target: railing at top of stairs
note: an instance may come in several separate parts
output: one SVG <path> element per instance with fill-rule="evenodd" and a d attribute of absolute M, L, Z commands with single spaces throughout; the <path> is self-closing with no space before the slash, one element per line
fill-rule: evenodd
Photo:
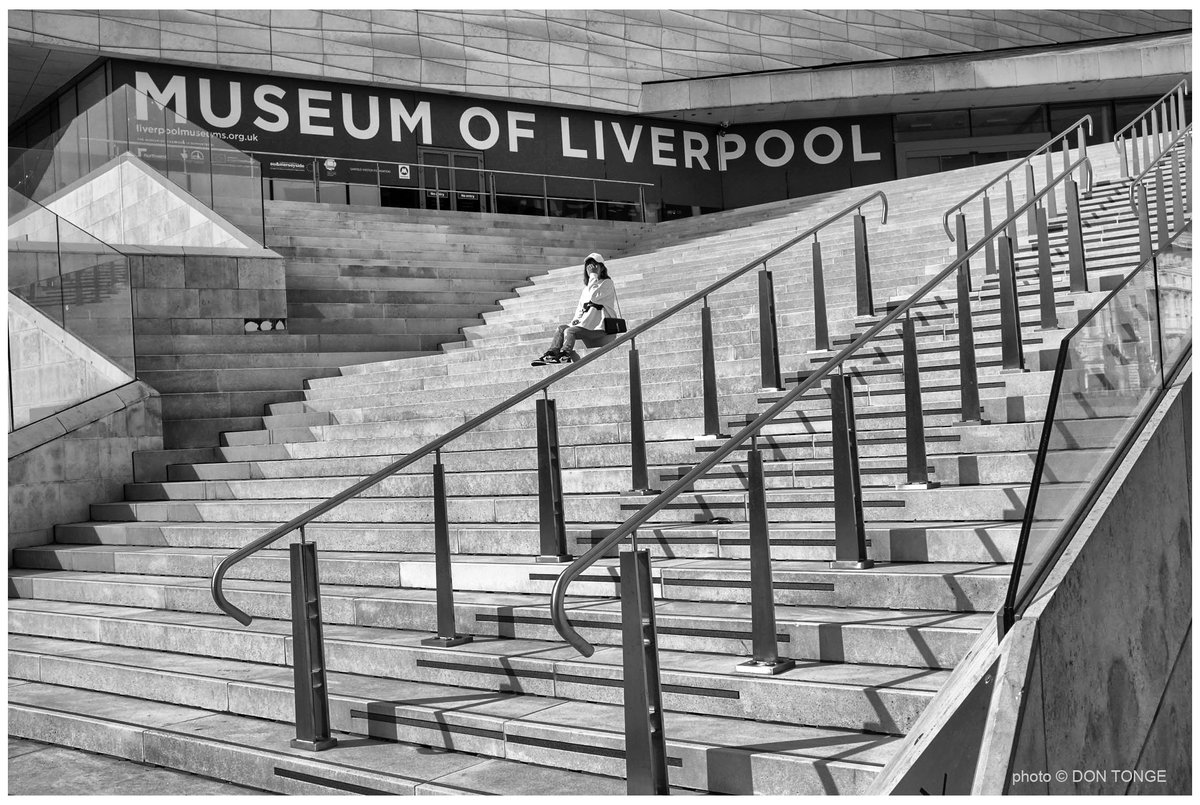
<path fill-rule="evenodd" d="M 1148 167 L 1171 147 L 1167 144 L 1171 134 L 1180 132 L 1186 125 L 1186 95 L 1190 94 L 1187 81 L 1182 79 L 1179 83 L 1114 135 L 1113 144 L 1119 156 L 1122 178 L 1130 178 L 1130 146 L 1132 146 L 1132 174 L 1142 173 L 1142 163 Z"/>

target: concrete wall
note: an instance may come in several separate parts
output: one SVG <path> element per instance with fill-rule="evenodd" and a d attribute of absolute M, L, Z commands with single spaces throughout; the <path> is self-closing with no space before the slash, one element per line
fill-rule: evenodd
<path fill-rule="evenodd" d="M 21 299 L 10 293 L 8 298 L 9 368 L 13 422 L 19 427 L 130 382 L 134 379 L 122 369 L 108 360 Z"/>
<path fill-rule="evenodd" d="M 1169 410 L 1159 412 L 1157 426 L 1139 439 L 1116 480 L 1081 530 L 1088 538 L 1073 542 L 1044 589 L 1051 590 L 1030 608 L 1024 618 L 1037 623 L 1023 705 L 1005 794 L 1182 794 L 1191 792 L 1191 464 L 1191 378 L 1177 390 Z M 1165 781 L 1132 781 L 1132 772 L 1165 772 Z M 1186 484 L 1162 481 L 1186 478 Z"/>
<path fill-rule="evenodd" d="M 157 394 L 146 384 L 136 381 L 9 434 L 8 549 L 51 543 L 55 524 L 85 521 L 89 519 L 89 503 L 123 500 L 123 484 L 134 481 L 132 455 L 135 450 L 154 450 L 162 447 L 160 406 Z"/>
<path fill-rule="evenodd" d="M 131 245 L 188 247 L 259 248 L 254 241 L 134 156 L 126 154 L 42 201 L 43 206 L 104 243 L 119 248 Z M 24 218 L 9 223 L 9 239 L 56 241 L 53 231 L 46 228 L 49 216 L 36 210 Z M 61 233 L 63 241 L 73 240 L 69 233 Z"/>
<path fill-rule="evenodd" d="M 182 351 L 180 336 L 253 336 L 245 333 L 245 318 L 283 318 L 287 315 L 285 266 L 283 259 L 273 252 L 261 249 L 252 250 L 158 248 L 130 252 L 131 276 L 134 299 L 134 332 L 138 355 L 165 355 Z M 195 351 L 203 346 L 192 340 L 187 350 Z"/>
<path fill-rule="evenodd" d="M 274 10 L 13 10 L 8 14 L 10 43 L 115 57 L 392 86 L 398 85 L 546 103 L 586 106 L 624 112 L 638 111 L 644 85 L 649 82 L 1064 43 L 1186 29 L 1192 25 L 1189 10 L 987 10 L 887 11 L 774 9 L 767 11 L 664 9 L 620 10 L 558 9 L 550 11 L 478 10 Z M 695 107 L 727 106 L 731 96 L 711 97 L 704 91 L 689 100 Z M 10 111 L 13 120 L 31 109 L 37 94 Z M 879 87 L 855 88 L 854 95 L 879 94 Z M 908 93 L 907 86 L 888 84 L 887 92 Z M 765 99 L 756 94 L 742 102 L 761 103 Z M 956 76 L 948 88 L 957 88 L 963 80 Z"/>

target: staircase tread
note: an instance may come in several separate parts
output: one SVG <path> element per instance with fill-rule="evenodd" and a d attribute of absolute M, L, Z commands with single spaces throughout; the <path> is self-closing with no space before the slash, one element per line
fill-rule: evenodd
<path fill-rule="evenodd" d="M 356 786 L 368 781 L 377 787 L 364 793 L 407 794 L 417 793 L 526 795 L 586 791 L 590 794 L 624 795 L 624 781 L 581 772 L 453 752 L 433 752 L 415 745 L 334 733 L 339 742 L 338 751 L 324 755 L 288 746 L 296 731 L 290 724 L 138 699 L 132 697 L 33 682 L 9 683 L 9 707 L 46 711 L 105 724 L 121 723 L 149 733 L 166 734 L 190 740 L 193 753 L 206 743 L 236 748 L 289 769 L 329 780 L 333 783 L 304 793 L 344 793 L 336 781 L 349 777 Z"/>
<path fill-rule="evenodd" d="M 620 737 L 621 706 L 525 694 L 497 694 L 409 680 L 382 679 L 336 672 L 327 675 L 331 697 L 356 699 L 394 706 L 396 711 L 436 717 L 441 722 L 510 729 L 515 722 L 572 729 L 579 738 L 591 735 Z M 895 736 L 768 722 L 753 722 L 727 717 L 666 711 L 667 743 L 732 748 L 748 752 L 817 758 L 830 746 L 838 746 L 837 761 L 880 768 L 891 755 L 890 749 L 899 741 Z M 247 682 L 290 690 L 290 673 L 285 668 L 229 659 L 188 656 L 159 651 L 14 635 L 9 650 L 36 655 L 65 655 L 82 661 L 138 668 L 152 668 L 159 673 Z"/>

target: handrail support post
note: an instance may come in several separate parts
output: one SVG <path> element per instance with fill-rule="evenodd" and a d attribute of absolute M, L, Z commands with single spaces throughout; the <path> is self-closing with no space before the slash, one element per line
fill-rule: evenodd
<path fill-rule="evenodd" d="M 760 378 L 763 391 L 782 391 L 783 387 L 780 366 L 774 288 L 772 272 L 768 270 L 765 263 L 763 267 L 758 273 L 760 348 Z"/>
<path fill-rule="evenodd" d="M 1037 240 L 1041 328 L 1046 329 L 1056 329 L 1058 325 L 1052 260 L 1051 259 L 1047 216 L 1044 207 L 1038 205 L 1036 210 L 1037 224 Z"/>
<path fill-rule="evenodd" d="M 961 417 L 964 423 L 982 423 L 974 340 L 973 317 L 970 301 L 971 285 L 970 260 L 962 260 L 956 278 L 960 379 Z M 967 236 L 965 216 L 960 213 L 957 220 L 958 255 L 960 259 L 968 252 L 966 240 Z"/>
<path fill-rule="evenodd" d="M 555 401 L 547 397 L 536 400 L 537 451 L 538 455 L 540 553 L 536 560 L 540 563 L 562 563 L 571 561 L 572 557 L 566 550 L 566 535 L 556 411 Z"/>
<path fill-rule="evenodd" d="M 706 296 L 701 310 L 702 386 L 704 413 L 704 434 L 702 438 L 707 440 L 728 438 L 721 430 L 718 400 L 718 387 L 716 375 L 715 356 L 711 310 Z"/>
<path fill-rule="evenodd" d="M 844 372 L 830 379 L 830 391 L 832 411 L 832 427 L 834 479 L 835 539 L 835 560 L 829 564 L 832 569 L 870 569 L 874 564 L 867 556 L 862 501 L 862 490 L 859 468 L 853 398 L 852 376 Z"/>
<path fill-rule="evenodd" d="M 296 738 L 289 743 L 292 747 L 316 752 L 334 747 L 337 742 L 331 735 L 321 613 L 321 608 L 316 543 L 303 541 L 290 544 L 292 624 Z"/>
<path fill-rule="evenodd" d="M 1073 292 L 1085 292 L 1089 289 L 1086 267 L 1086 257 L 1077 185 L 1071 176 L 1064 181 L 1064 192 L 1066 199 L 1068 214 L 1068 248 L 1070 287 Z"/>
<path fill-rule="evenodd" d="M 814 303 L 813 309 L 814 323 L 814 349 L 828 351 L 830 347 L 827 306 L 825 292 L 822 253 L 819 239 L 814 236 L 812 251 L 813 293 Z"/>
<path fill-rule="evenodd" d="M 914 319 L 906 315 L 902 329 L 904 379 L 907 483 L 897 486 L 901 489 L 927 489 L 937 487 L 937 483 L 929 480 L 919 363 Z"/>
<path fill-rule="evenodd" d="M 857 296 L 857 312 L 859 316 L 874 316 L 874 306 L 866 223 L 866 218 L 858 211 L 853 217 L 855 252 Z"/>
<path fill-rule="evenodd" d="M 640 357 L 634 338 L 628 354 L 629 377 L 631 470 L 632 489 L 624 494 L 634 496 L 646 496 L 659 494 L 659 490 L 650 488 L 645 432 L 642 388 L 640 376 Z"/>
<path fill-rule="evenodd" d="M 1011 243 L 1006 235 L 999 235 L 1000 266 L 999 283 L 1001 310 L 1002 361 L 1004 370 L 1025 371 L 1025 362 L 1021 332 L 1021 326 L 1014 264 Z"/>
<path fill-rule="evenodd" d="M 626 775 L 628 795 L 667 795 L 669 791 L 661 687 L 649 549 L 621 551 L 620 557 L 622 637 Z"/>
<path fill-rule="evenodd" d="M 779 657 L 776 629 L 775 606 L 771 565 L 769 527 L 769 520 L 766 503 L 763 458 L 757 443 L 757 437 L 753 437 L 748 457 L 748 489 L 751 603 L 753 655 L 751 660 L 739 664 L 734 668 L 737 672 L 761 675 L 773 675 L 789 670 L 795 666 L 795 660 Z"/>
<path fill-rule="evenodd" d="M 421 640 L 421 644 L 426 646 L 451 647 L 471 642 L 474 636 L 457 633 L 453 594 L 452 570 L 449 539 L 449 527 L 445 486 L 445 476 L 440 450 L 436 454 L 433 472 L 433 489 L 437 636 Z"/>

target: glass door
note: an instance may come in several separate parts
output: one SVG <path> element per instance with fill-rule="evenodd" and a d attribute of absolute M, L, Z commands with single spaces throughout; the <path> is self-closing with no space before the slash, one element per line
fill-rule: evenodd
<path fill-rule="evenodd" d="M 481 155 L 477 153 L 436 149 L 422 149 L 419 153 L 422 206 L 427 209 L 462 211 L 485 211 L 486 207 Z"/>

